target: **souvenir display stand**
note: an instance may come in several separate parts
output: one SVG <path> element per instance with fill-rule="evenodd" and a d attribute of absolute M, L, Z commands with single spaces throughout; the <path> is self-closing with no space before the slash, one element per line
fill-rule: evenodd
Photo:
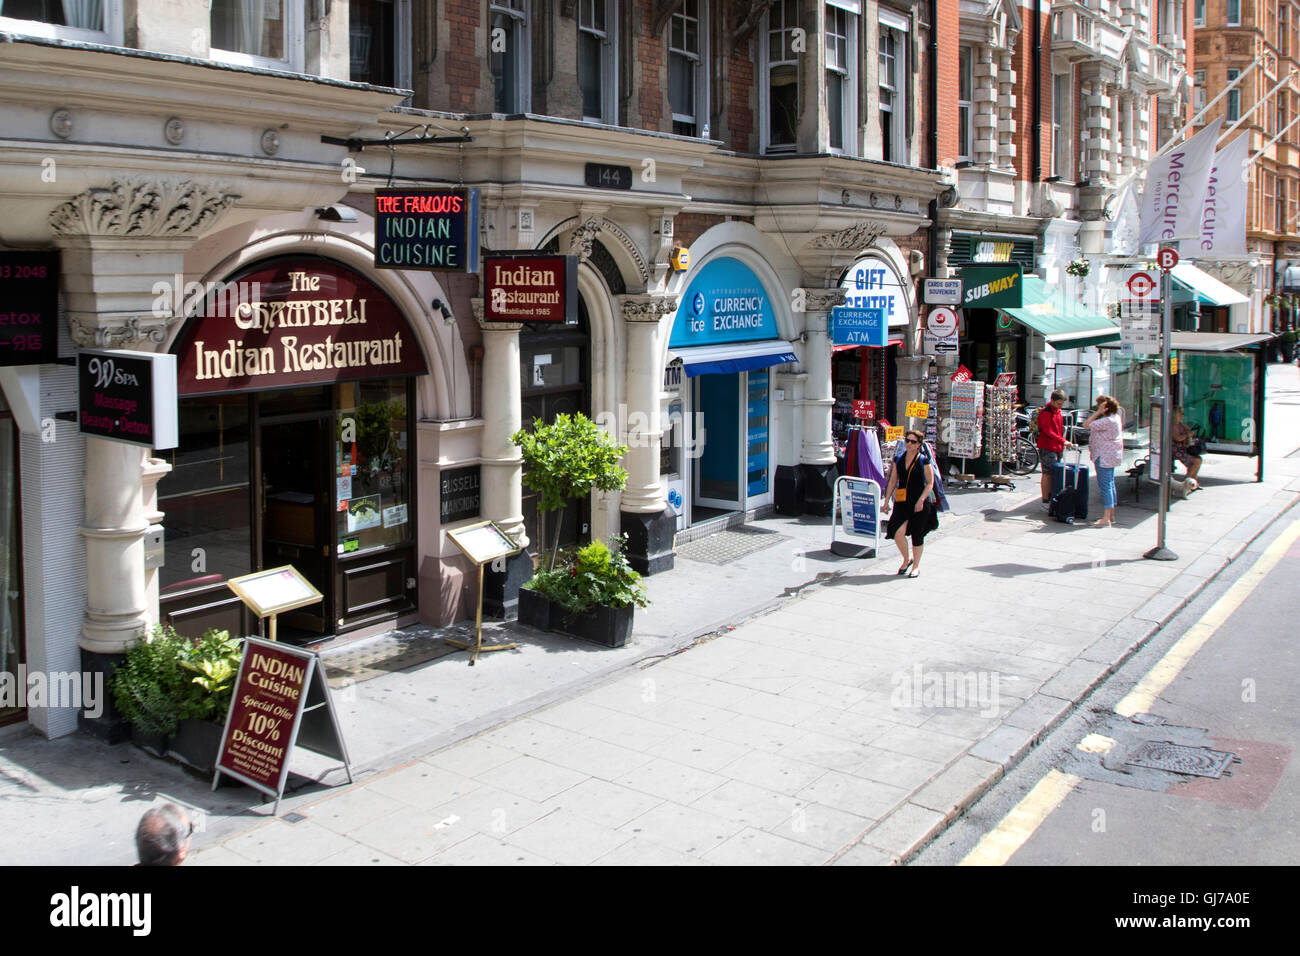
<path fill-rule="evenodd" d="M 953 483 L 966 487 L 979 481 L 975 475 L 968 473 L 966 461 L 980 455 L 982 446 L 985 385 L 980 381 L 953 382 L 951 393 L 951 411 L 952 435 L 949 444 L 949 456 L 961 459 L 961 471 L 952 477 Z"/>
<path fill-rule="evenodd" d="M 987 484 L 992 487 L 1006 486 L 1014 490 L 1014 483 L 1011 477 L 1003 475 L 1003 464 L 1014 457 L 1016 436 L 1015 419 L 1017 389 L 1015 385 L 1005 386 L 988 385 L 986 389 L 984 422 L 987 459 L 997 463 L 997 473 L 988 477 Z"/>

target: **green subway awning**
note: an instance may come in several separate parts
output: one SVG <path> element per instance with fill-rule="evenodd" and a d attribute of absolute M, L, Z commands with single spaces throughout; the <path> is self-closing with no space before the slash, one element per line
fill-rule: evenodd
<path fill-rule="evenodd" d="M 1023 280 L 1023 302 L 1019 308 L 1006 308 L 1001 310 L 1026 326 L 1043 335 L 1050 346 L 1058 350 L 1073 349 L 1121 341 L 1120 327 L 1103 316 L 1090 310 L 1060 290 L 1031 275 L 1024 275 Z"/>

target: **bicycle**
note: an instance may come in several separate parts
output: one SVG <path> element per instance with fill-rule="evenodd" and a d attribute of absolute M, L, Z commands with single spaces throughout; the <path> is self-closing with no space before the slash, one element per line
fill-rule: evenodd
<path fill-rule="evenodd" d="M 1033 437 L 1032 422 L 1029 414 L 1022 411 L 1016 411 L 1016 439 L 1012 459 L 1007 462 L 1009 471 L 1014 475 L 1022 477 L 1032 474 L 1040 465 L 1040 456 Z"/>

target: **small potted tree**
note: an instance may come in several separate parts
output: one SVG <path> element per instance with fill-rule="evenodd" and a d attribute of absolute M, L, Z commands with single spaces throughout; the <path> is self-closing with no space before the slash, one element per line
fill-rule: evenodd
<path fill-rule="evenodd" d="M 548 570 L 555 570 L 563 519 L 562 509 L 572 501 L 586 497 L 594 490 L 620 490 L 626 485 L 627 473 L 619 463 L 628 448 L 615 442 L 585 415 L 560 413 L 550 425 L 535 418 L 531 431 L 521 429 L 511 436 L 512 442 L 520 448 L 524 466 L 523 483 L 538 495 L 537 507 L 540 512 L 560 511 L 549 551 Z M 526 587 L 520 591 L 519 617 L 522 622 L 544 629 L 548 628 L 547 606 L 538 593 Z"/>

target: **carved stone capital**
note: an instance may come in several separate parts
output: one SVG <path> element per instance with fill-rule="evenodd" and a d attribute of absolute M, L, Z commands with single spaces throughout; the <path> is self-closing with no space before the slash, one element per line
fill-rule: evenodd
<path fill-rule="evenodd" d="M 114 181 L 111 187 L 95 187 L 87 190 L 51 211 L 48 222 L 55 235 L 61 237 L 87 236 L 193 238 L 210 229 L 233 203 L 240 198 L 221 185 L 207 185 L 184 179 L 153 179 L 131 178 Z"/>
<path fill-rule="evenodd" d="M 795 291 L 796 295 L 803 293 L 804 311 L 808 313 L 828 313 L 834 308 L 843 305 L 846 299 L 846 293 L 844 289 L 802 288 Z"/>
<path fill-rule="evenodd" d="M 482 298 L 471 298 L 471 309 L 474 317 L 480 328 L 485 331 L 512 331 L 517 332 L 522 329 L 522 323 L 514 322 L 489 321 L 485 320 L 484 302 Z"/>
<path fill-rule="evenodd" d="M 886 233 L 886 224 L 876 221 L 865 220 L 855 225 L 841 230 L 819 234 L 811 242 L 811 247 L 815 249 L 863 250 L 871 247 L 879 237 Z"/>
<path fill-rule="evenodd" d="M 153 350 L 166 341 L 169 326 L 180 320 L 180 317 L 165 318 L 148 315 L 123 315 L 99 314 L 88 316 L 73 315 L 69 317 L 69 334 L 76 346 L 90 348 L 109 348 Z"/>
<path fill-rule="evenodd" d="M 657 322 L 662 316 L 674 313 L 678 307 L 680 299 L 676 296 L 644 295 L 622 295 L 619 299 L 624 319 L 630 322 Z"/>

